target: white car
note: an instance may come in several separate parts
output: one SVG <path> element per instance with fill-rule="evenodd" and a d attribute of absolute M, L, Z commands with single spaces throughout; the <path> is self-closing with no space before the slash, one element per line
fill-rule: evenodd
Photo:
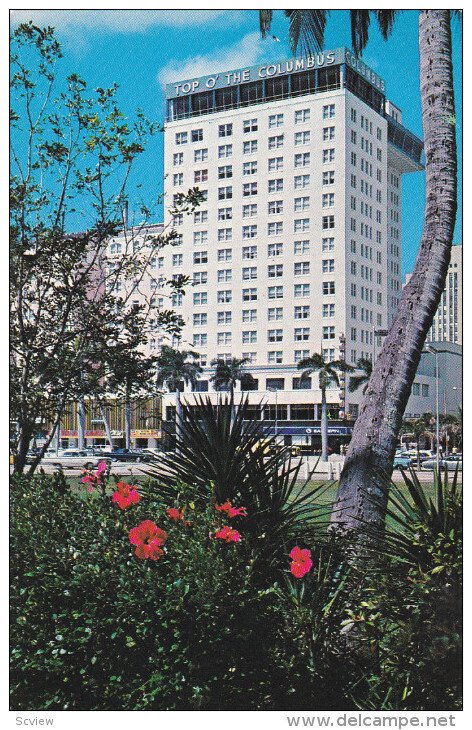
<path fill-rule="evenodd" d="M 65 450 L 58 455 L 49 454 L 44 456 L 41 462 L 41 465 L 50 465 L 62 468 L 74 468 L 91 469 L 95 467 L 98 462 L 97 458 L 84 451 L 76 449 L 74 450 Z"/>

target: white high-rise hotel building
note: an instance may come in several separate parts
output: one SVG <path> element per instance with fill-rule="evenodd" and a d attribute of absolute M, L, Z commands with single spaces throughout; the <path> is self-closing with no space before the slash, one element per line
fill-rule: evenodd
<path fill-rule="evenodd" d="M 296 59 L 176 82 L 167 86 L 168 105 L 165 138 L 165 189 L 167 206 L 171 206 L 175 195 L 198 186 L 205 199 L 194 213 L 175 216 L 180 245 L 165 250 L 163 267 L 168 277 L 180 273 L 190 275 L 193 282 L 184 296 L 175 298 L 176 308 L 186 322 L 180 346 L 198 351 L 205 370 L 198 390 L 212 392 L 210 362 L 215 358 L 248 357 L 257 388 L 250 400 L 256 404 L 264 397 L 269 405 L 265 416 L 273 420 L 277 402 L 278 432 L 298 440 L 318 430 L 309 428 L 319 417 L 320 394 L 316 376 L 310 384 L 301 384 L 297 362 L 314 352 L 322 352 L 327 359 L 345 358 L 352 365 L 361 357 L 373 359 L 381 343 L 381 332 L 390 324 L 401 294 L 401 176 L 421 169 L 422 142 L 402 126 L 401 111 L 386 99 L 383 80 L 345 48 Z M 333 433 L 346 432 L 335 419 L 355 414 L 362 393 L 349 394 L 344 383 L 328 392 Z M 171 212 L 166 212 L 165 224 L 170 222 Z"/>

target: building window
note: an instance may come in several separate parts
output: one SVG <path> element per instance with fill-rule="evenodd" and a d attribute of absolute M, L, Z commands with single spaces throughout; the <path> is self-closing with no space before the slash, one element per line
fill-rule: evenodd
<path fill-rule="evenodd" d="M 232 144 L 227 144 L 223 145 L 218 146 L 218 157 L 219 159 L 231 157 L 233 149 Z"/>
<path fill-rule="evenodd" d="M 268 236 L 282 235 L 283 231 L 283 223 L 281 222 L 269 222 L 268 225 L 267 230 Z"/>
<path fill-rule="evenodd" d="M 268 119 L 268 125 L 270 129 L 278 127 L 283 126 L 283 115 L 284 114 L 280 113 L 278 114 L 270 115 Z"/>
<path fill-rule="evenodd" d="M 283 307 L 272 307 L 268 309 L 268 321 L 281 320 L 283 319 Z"/>
<path fill-rule="evenodd" d="M 242 279 L 245 280 L 257 279 L 257 267 L 253 266 L 255 267 L 243 267 L 242 272 Z"/>
<path fill-rule="evenodd" d="M 283 352 L 281 351 L 268 351 L 268 363 L 274 364 L 273 363 L 281 364 L 283 361 Z"/>
<path fill-rule="evenodd" d="M 302 284 L 295 284 L 294 287 L 294 297 L 297 298 L 307 297 L 310 296 L 310 284 L 306 283 Z"/>
<path fill-rule="evenodd" d="M 294 133 L 294 145 L 297 146 L 305 145 L 310 143 L 310 131 L 303 131 L 299 132 Z"/>
<path fill-rule="evenodd" d="M 268 342 L 282 342 L 283 340 L 283 330 L 281 329 L 269 329 L 267 333 L 268 338 Z"/>
<path fill-rule="evenodd" d="M 242 310 L 242 321 L 245 322 L 256 322 L 257 320 L 257 310 L 255 309 L 244 309 L 246 310 Z"/>
<path fill-rule="evenodd" d="M 245 259 L 256 259 L 257 257 L 257 246 L 245 246 L 242 250 L 242 258 Z"/>
<path fill-rule="evenodd" d="M 269 215 L 278 214 L 282 214 L 283 212 L 283 201 L 281 200 L 275 200 L 277 201 L 272 201 L 268 203 L 268 213 Z"/>
<path fill-rule="evenodd" d="M 295 176 L 294 181 L 294 188 L 297 189 L 302 189 L 308 187 L 310 183 L 310 175 L 308 174 L 304 174 L 306 175 L 301 175 Z"/>
<path fill-rule="evenodd" d="M 257 300 L 257 289 L 255 288 L 249 288 L 247 289 L 243 289 L 242 292 L 242 300 L 245 301 L 253 301 Z"/>
<path fill-rule="evenodd" d="M 305 196 L 301 197 L 298 197 L 294 199 L 294 211 L 297 212 L 301 212 L 309 209 L 310 201 L 310 200 L 309 196 Z"/>
<path fill-rule="evenodd" d="M 243 131 L 244 133 L 255 132 L 258 130 L 258 122 L 257 118 L 252 118 L 254 119 L 244 120 L 243 123 Z"/>
<path fill-rule="evenodd" d="M 233 127 L 232 123 L 227 123 L 229 124 L 225 124 L 219 125 L 218 130 L 218 136 L 221 138 L 225 137 L 232 136 L 232 133 Z"/>
<path fill-rule="evenodd" d="M 308 327 L 300 327 L 294 329 L 294 340 L 297 341 L 305 341 L 309 340 L 310 334 L 310 328 Z"/>
<path fill-rule="evenodd" d="M 274 265 L 269 265 L 268 268 L 268 278 L 277 278 L 283 276 L 283 264 L 276 264 Z"/>
<path fill-rule="evenodd" d="M 243 196 L 246 197 L 257 195 L 257 182 L 250 182 L 252 183 L 247 183 L 243 184 Z"/>
<path fill-rule="evenodd" d="M 208 301 L 208 297 L 207 292 L 195 292 L 193 295 L 193 304 L 197 306 L 204 305 L 206 305 Z"/>
<path fill-rule="evenodd" d="M 203 129 L 195 129 L 191 131 L 191 141 L 194 142 L 202 141 L 203 139 Z"/>
<path fill-rule="evenodd" d="M 281 243 L 271 243 L 273 244 L 268 244 L 268 256 L 271 257 L 275 257 L 283 254 L 283 244 Z"/>
<path fill-rule="evenodd" d="M 242 331 L 242 343 L 244 344 L 255 343 L 257 342 L 257 330 L 251 330 L 249 331 Z"/>
<path fill-rule="evenodd" d="M 245 141 L 243 144 L 243 154 L 253 154 L 257 153 L 258 143 L 257 145 L 257 140 L 251 140 L 249 141 Z"/>
<path fill-rule="evenodd" d="M 226 165 L 218 168 L 218 178 L 220 179 L 231 178 L 233 175 L 232 169 L 232 165 Z"/>
<path fill-rule="evenodd" d="M 322 307 L 322 314 L 323 318 L 330 318 L 335 316 L 335 305 L 334 303 L 332 304 L 323 304 Z"/>
<path fill-rule="evenodd" d="M 307 262 L 295 262 L 294 265 L 294 275 L 297 276 L 304 275 L 308 275 L 310 272 L 310 262 L 305 261 Z"/>
<path fill-rule="evenodd" d="M 324 340 L 329 339 L 334 339 L 335 337 L 335 327 L 333 326 L 323 326 L 322 331 L 322 337 Z"/>
<path fill-rule="evenodd" d="M 252 162 L 247 162 L 243 163 L 243 176 L 255 174 L 257 173 L 257 162 L 255 161 L 250 161 Z"/>
<path fill-rule="evenodd" d="M 305 305 L 301 306 L 295 306 L 294 309 L 294 319 L 308 319 L 310 316 L 310 306 L 308 305 Z"/>
<path fill-rule="evenodd" d="M 334 162 L 335 156 L 335 149 L 333 148 L 329 148 L 331 149 L 327 149 L 323 150 L 322 154 L 322 158 L 323 164 Z"/>
<path fill-rule="evenodd" d="M 328 104 L 330 105 L 325 105 L 323 106 L 322 117 L 323 119 L 327 119 L 334 118 L 335 116 L 335 104 Z"/>
<path fill-rule="evenodd" d="M 225 241 L 232 240 L 232 229 L 230 228 L 221 228 L 223 229 L 218 229 L 217 236 L 218 241 Z"/>
<path fill-rule="evenodd" d="M 333 281 L 329 281 L 327 282 L 323 282 L 322 285 L 322 294 L 325 295 L 330 295 L 335 294 L 335 282 Z"/>
<path fill-rule="evenodd" d="M 283 190 L 283 178 L 278 179 L 268 180 L 268 192 L 270 193 L 279 192 Z"/>
<path fill-rule="evenodd" d="M 176 145 L 182 145 L 187 143 L 188 141 L 188 133 L 186 132 L 180 132 L 175 134 L 175 141 Z"/>
<path fill-rule="evenodd" d="M 232 249 L 230 248 L 227 248 L 223 249 L 218 249 L 217 254 L 217 258 L 218 262 L 227 261 L 231 261 L 232 259 Z"/>
<path fill-rule="evenodd" d="M 269 158 L 268 163 L 268 171 L 271 172 L 284 169 L 283 168 L 283 157 L 277 157 L 273 158 Z"/>
<path fill-rule="evenodd" d="M 310 119 L 310 109 L 302 109 L 304 110 L 299 110 L 295 111 L 294 120 L 296 125 L 297 124 L 304 123 L 309 121 Z"/>
<path fill-rule="evenodd" d="M 304 232 L 309 230 L 310 226 L 310 219 L 308 218 L 305 218 L 301 219 L 294 219 L 294 232 Z"/>
<path fill-rule="evenodd" d="M 270 286 L 272 287 L 268 287 L 268 298 L 271 299 L 282 299 L 283 297 L 283 286 Z"/>
<path fill-rule="evenodd" d="M 283 134 L 281 135 L 274 136 L 268 138 L 268 148 L 269 150 L 273 149 L 277 149 L 282 147 L 284 142 L 284 136 Z"/>
<path fill-rule="evenodd" d="M 322 185 L 330 185 L 334 184 L 335 180 L 334 175 L 335 174 L 333 170 L 329 171 L 324 171 L 322 174 Z"/>
<path fill-rule="evenodd" d="M 257 204 L 245 204 L 247 205 L 243 205 L 243 211 L 242 209 L 243 217 L 243 218 L 252 217 L 256 215 L 257 215 Z"/>
<path fill-rule="evenodd" d="M 310 155 L 309 151 L 304 153 L 298 153 L 294 155 L 294 166 L 297 167 L 305 167 L 310 165 Z"/>

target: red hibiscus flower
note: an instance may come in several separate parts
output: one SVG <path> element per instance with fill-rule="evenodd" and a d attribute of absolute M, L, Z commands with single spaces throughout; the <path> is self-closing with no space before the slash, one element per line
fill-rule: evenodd
<path fill-rule="evenodd" d="M 307 549 L 302 549 L 296 546 L 291 551 L 289 555 L 292 560 L 290 567 L 292 574 L 297 578 L 301 578 L 311 570 L 313 563 L 311 559 L 311 551 Z"/>
<path fill-rule="evenodd" d="M 171 507 L 166 509 L 166 513 L 169 519 L 170 519 L 176 522 L 180 521 L 184 522 L 184 509 L 183 507 L 181 511 L 177 508 Z"/>
<path fill-rule="evenodd" d="M 81 480 L 81 482 L 89 485 L 87 489 L 88 492 L 93 492 L 93 484 L 99 484 L 102 480 L 102 474 L 107 470 L 107 465 L 105 461 L 101 461 L 97 466 L 97 470 L 93 473 L 83 471 L 84 476 Z"/>
<path fill-rule="evenodd" d="M 129 539 L 131 544 L 136 546 L 135 555 L 141 559 L 145 559 L 158 560 L 164 552 L 162 549 L 168 537 L 167 533 L 150 520 L 146 520 L 130 530 L 129 535 Z"/>
<path fill-rule="evenodd" d="M 231 519 L 237 516 L 247 516 L 247 511 L 245 507 L 234 508 L 231 504 L 232 503 L 228 500 L 221 505 L 215 505 L 215 509 L 218 511 L 225 512 L 227 516 Z"/>
<path fill-rule="evenodd" d="M 228 543 L 233 542 L 241 542 L 241 537 L 240 533 L 236 530 L 232 529 L 228 526 L 224 526 L 215 534 L 215 538 L 224 540 Z"/>
<path fill-rule="evenodd" d="M 128 485 L 121 481 L 117 483 L 117 489 L 112 496 L 112 501 L 117 504 L 120 509 L 124 510 L 134 504 L 138 504 L 140 500 L 140 496 L 136 488 L 136 487 Z"/>

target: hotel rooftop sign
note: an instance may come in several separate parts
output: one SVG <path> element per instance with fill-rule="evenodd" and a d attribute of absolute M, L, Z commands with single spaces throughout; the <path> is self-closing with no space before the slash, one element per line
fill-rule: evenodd
<path fill-rule="evenodd" d="M 345 64 L 352 68 L 381 92 L 385 92 L 385 84 L 383 79 L 381 78 L 360 59 L 356 58 L 354 54 L 346 48 L 324 51 L 314 55 L 308 55 L 274 63 L 264 64 L 205 76 L 172 83 L 166 86 L 166 94 L 168 99 L 206 91 L 223 88 L 279 76 L 288 75 L 295 72 L 307 71 L 319 68 L 328 68 L 335 65 Z"/>

